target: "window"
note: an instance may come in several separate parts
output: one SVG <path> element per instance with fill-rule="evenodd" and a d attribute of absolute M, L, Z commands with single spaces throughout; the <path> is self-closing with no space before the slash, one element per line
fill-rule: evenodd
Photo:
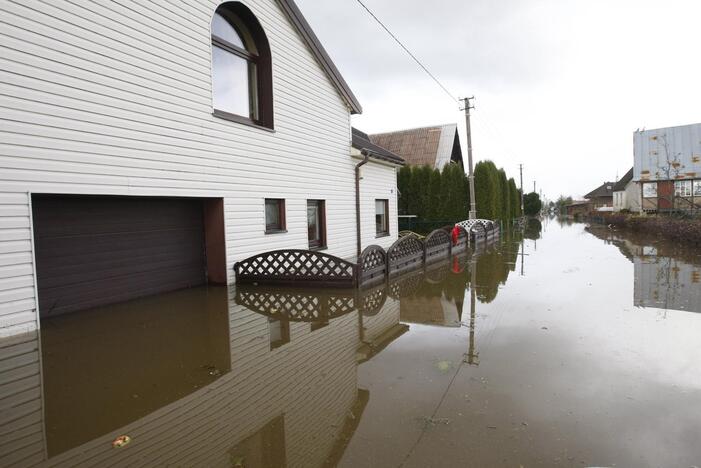
<path fill-rule="evenodd" d="M 697 180 L 693 181 L 693 191 L 694 197 L 701 197 L 701 180 Z"/>
<path fill-rule="evenodd" d="M 307 217 L 308 229 L 309 249 L 320 249 L 326 247 L 326 233 L 325 210 L 325 202 L 322 200 L 307 200 Z"/>
<path fill-rule="evenodd" d="M 649 183 L 643 183 L 643 197 L 646 198 L 656 198 L 657 196 L 657 184 L 656 182 L 653 182 Z"/>
<path fill-rule="evenodd" d="M 375 211 L 376 233 L 377 236 L 385 236 L 389 235 L 389 225 L 388 214 L 389 210 L 388 205 L 388 199 L 375 199 Z"/>
<path fill-rule="evenodd" d="M 272 129 L 273 125 L 272 114 L 272 85 L 270 51 L 267 39 L 263 30 L 256 18 L 245 6 L 238 2 L 228 2 L 223 4 L 216 10 L 212 22 L 212 84 L 214 115 L 238 122 L 266 127 Z"/>
<path fill-rule="evenodd" d="M 692 180 L 682 180 L 674 182 L 675 194 L 676 197 L 691 197 L 692 191 Z"/>
<path fill-rule="evenodd" d="M 272 350 L 290 342 L 290 328 L 289 321 L 285 320 L 281 320 L 269 319 L 269 333 L 270 349 Z"/>
<path fill-rule="evenodd" d="M 286 232 L 285 199 L 265 199 L 265 221 L 266 225 L 265 230 L 266 234 L 282 232 Z"/>

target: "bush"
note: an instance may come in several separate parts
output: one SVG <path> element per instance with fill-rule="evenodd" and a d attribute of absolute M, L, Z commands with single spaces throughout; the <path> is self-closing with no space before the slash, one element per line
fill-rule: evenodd
<path fill-rule="evenodd" d="M 469 191 L 469 181 L 461 164 L 449 163 L 440 171 L 427 166 L 406 166 L 400 169 L 397 178 L 397 182 L 400 195 L 399 202 L 399 214 L 416 215 L 420 221 L 430 221 L 456 222 L 468 219 L 470 206 Z M 479 161 L 475 168 L 475 189 L 477 201 L 477 216 L 481 218 L 506 222 L 520 215 L 520 193 L 513 179 L 507 179 L 503 169 L 499 169 L 490 161 Z"/>

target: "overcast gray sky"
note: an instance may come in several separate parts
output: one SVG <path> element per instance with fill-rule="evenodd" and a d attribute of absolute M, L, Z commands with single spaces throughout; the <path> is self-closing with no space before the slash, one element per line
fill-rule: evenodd
<path fill-rule="evenodd" d="M 632 132 L 638 128 L 653 128 L 701 122 L 701 0 L 433 0 L 363 0 L 366 4 L 456 96 L 475 95 L 477 108 L 473 113 L 473 143 L 475 159 L 491 159 L 518 181 L 518 163 L 524 163 L 524 186 L 531 191 L 534 178 L 546 197 L 553 198 L 562 193 L 580 197 L 605 181 L 620 177 L 633 165 Z M 353 125 L 369 133 L 451 122 L 459 122 L 461 143 L 465 146 L 464 119 L 458 108 L 354 0 L 296 0 L 299 6 L 363 106 L 363 115 L 353 117 Z"/>

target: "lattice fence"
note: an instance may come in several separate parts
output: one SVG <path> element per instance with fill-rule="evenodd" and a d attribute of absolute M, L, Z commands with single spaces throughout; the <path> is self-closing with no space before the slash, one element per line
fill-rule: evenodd
<path fill-rule="evenodd" d="M 470 236 L 473 243 L 476 244 L 481 242 L 485 242 L 487 239 L 487 233 L 486 229 L 483 224 L 476 223 L 471 226 L 470 231 Z"/>
<path fill-rule="evenodd" d="M 358 261 L 359 285 L 363 285 L 376 284 L 385 280 L 388 270 L 387 259 L 387 255 L 385 251 L 382 247 L 376 245 L 372 245 L 365 248 L 361 254 Z"/>
<path fill-rule="evenodd" d="M 306 286 L 316 285 L 342 287 L 352 287 L 356 285 L 356 264 L 343 259 L 319 252 L 305 250 L 289 249 L 265 252 L 235 263 L 234 267 L 237 283 L 264 283 L 286 284 L 290 285 L 300 283 Z"/>
<path fill-rule="evenodd" d="M 408 270 L 422 267 L 424 263 L 424 255 L 425 253 L 424 244 L 419 238 L 412 234 L 403 237 L 394 242 L 387 251 L 388 266 L 389 276 L 396 275 Z"/>
<path fill-rule="evenodd" d="M 261 288 L 246 286 L 236 286 L 235 302 L 255 312 L 272 318 L 298 322 L 311 322 L 326 321 L 346 314 L 355 310 L 355 297 L 353 293 L 336 292 L 332 294 L 322 294 L 311 292 L 307 293 L 300 290 Z"/>
<path fill-rule="evenodd" d="M 437 229 L 428 234 L 424 240 L 425 250 L 425 262 L 426 264 L 449 257 L 451 252 L 451 239 L 450 234 L 443 229 Z"/>

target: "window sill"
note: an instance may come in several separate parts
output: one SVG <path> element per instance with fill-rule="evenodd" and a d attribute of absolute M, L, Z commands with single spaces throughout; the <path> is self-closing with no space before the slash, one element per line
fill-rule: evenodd
<path fill-rule="evenodd" d="M 311 251 L 321 251 L 326 250 L 329 248 L 325 245 L 323 246 L 311 247 L 310 245 L 309 250 Z"/>
<path fill-rule="evenodd" d="M 389 237 L 388 236 L 390 235 L 389 232 L 384 232 L 382 233 L 377 233 L 375 238 Z"/>
<path fill-rule="evenodd" d="M 259 124 L 248 118 L 227 112 L 218 110 L 215 109 L 212 113 L 214 117 L 234 122 L 255 128 L 269 132 L 274 133 L 275 131 L 273 128 L 267 127 L 263 125 Z"/>
<path fill-rule="evenodd" d="M 275 234 L 280 234 L 289 232 L 285 229 L 272 229 L 270 230 L 265 230 L 264 233 L 266 235 Z"/>

